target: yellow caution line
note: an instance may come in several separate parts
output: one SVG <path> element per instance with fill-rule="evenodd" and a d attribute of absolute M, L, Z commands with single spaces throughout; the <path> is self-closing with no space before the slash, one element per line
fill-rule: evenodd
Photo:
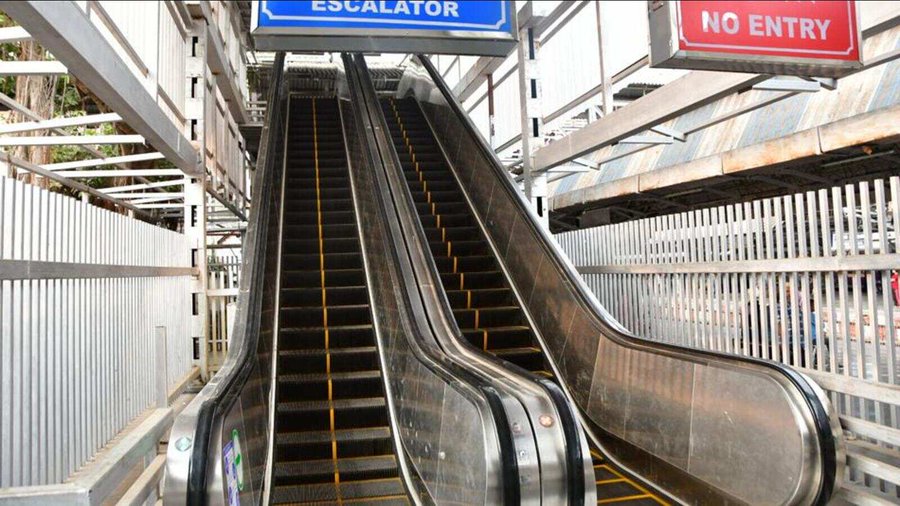
<path fill-rule="evenodd" d="M 628 484 L 642 493 L 638 498 L 650 498 L 659 504 L 663 505 L 667 505 L 669 504 L 656 495 L 652 493 L 646 488 L 623 474 L 622 473 L 606 464 L 594 466 L 596 470 L 598 468 L 607 470 Z M 603 458 L 600 455 L 593 451 L 591 455 L 595 455 L 599 458 Z M 620 501 L 624 499 L 616 499 Z"/>
<path fill-rule="evenodd" d="M 649 494 L 640 494 L 636 495 L 626 496 L 621 497 L 613 498 L 602 499 L 597 501 L 597 504 L 607 504 L 628 501 L 649 498 L 653 497 Z"/>

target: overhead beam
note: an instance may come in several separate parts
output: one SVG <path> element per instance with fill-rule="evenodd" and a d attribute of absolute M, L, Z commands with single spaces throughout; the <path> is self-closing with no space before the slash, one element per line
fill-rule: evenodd
<path fill-rule="evenodd" d="M 9 27 L 0 28 L 0 43 L 11 43 L 27 41 L 32 39 L 31 35 L 21 26 L 13 26 Z"/>
<path fill-rule="evenodd" d="M 136 207 L 140 209 L 172 209 L 185 207 L 183 203 L 167 203 L 165 204 L 138 204 Z"/>
<path fill-rule="evenodd" d="M 113 193 L 109 195 L 122 199 L 139 199 L 154 198 L 162 200 L 170 199 L 183 198 L 185 193 L 181 192 L 133 192 L 131 193 Z"/>
<path fill-rule="evenodd" d="M 64 64 L 58 61 L 0 61 L 0 76 L 37 75 L 64 75 L 68 74 L 68 70 Z"/>
<path fill-rule="evenodd" d="M 627 106 L 614 111 L 581 129 L 536 151 L 534 157 L 534 170 L 544 170 L 572 160 L 637 134 L 651 127 L 738 91 L 748 88 L 767 79 L 767 75 L 703 71 L 694 71 L 636 100 Z"/>
<path fill-rule="evenodd" d="M 178 199 L 184 197 L 147 197 L 145 198 L 137 199 L 130 201 L 132 204 L 137 205 L 161 202 Z"/>
<path fill-rule="evenodd" d="M 46 170 L 41 167 L 26 160 L 12 156 L 7 153 L 0 153 L 0 159 L 2 159 L 8 164 L 28 171 L 58 182 L 63 185 L 108 201 L 120 206 L 131 210 L 145 217 L 151 217 L 150 214 L 126 202 L 105 194 L 91 187 L 79 182 L 73 181 L 61 176 L 57 173 L 51 172 Z"/>
<path fill-rule="evenodd" d="M 166 158 L 161 153 L 155 152 L 150 153 L 144 153 L 111 157 L 57 163 L 44 165 L 43 167 L 48 170 L 66 170 L 107 165 L 116 165 L 126 163 L 157 160 Z"/>
<path fill-rule="evenodd" d="M 775 77 L 753 86 L 753 90 L 788 92 L 818 92 L 823 88 L 821 82 L 816 80 L 790 79 L 792 78 Z"/>
<path fill-rule="evenodd" d="M 112 195 L 119 193 L 123 193 L 136 190 L 142 190 L 156 188 L 161 188 L 184 184 L 184 180 L 169 180 L 167 181 L 155 182 L 113 187 L 99 189 L 103 192 Z"/>
<path fill-rule="evenodd" d="M 67 178 L 93 178 L 116 177 L 149 177 L 172 176 L 179 176 L 184 175 L 180 169 L 136 169 L 132 170 L 90 170 L 82 171 L 76 170 L 51 172 Z"/>
<path fill-rule="evenodd" d="M 58 118 L 0 125 L 0 134 L 8 134 L 25 132 L 39 130 L 49 130 L 59 128 L 118 122 L 122 120 L 118 114 L 112 113 L 77 116 L 65 118 Z"/>
<path fill-rule="evenodd" d="M 95 26 L 76 2 L 45 2 L 29 0 L 2 3 L 2 9 L 30 33 L 37 34 L 39 42 L 47 49 L 110 108 L 120 114 L 124 121 L 187 175 L 198 177 L 201 173 L 199 153 L 176 125 L 170 120 L 115 50 Z"/>
<path fill-rule="evenodd" d="M 0 137 L 0 146 L 44 146 L 67 145 L 95 145 L 118 144 L 141 144 L 145 143 L 144 137 L 140 135 L 94 135 L 70 136 L 48 136 L 16 137 Z"/>

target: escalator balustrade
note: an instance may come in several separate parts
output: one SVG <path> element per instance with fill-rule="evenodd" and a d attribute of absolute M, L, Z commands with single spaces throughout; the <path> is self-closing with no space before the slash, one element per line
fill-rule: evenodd
<path fill-rule="evenodd" d="M 475 218 L 422 113 L 414 99 L 401 100 L 387 99 L 381 105 L 411 193 L 457 324 L 469 343 L 476 347 L 543 377 L 555 379 L 531 327 Z M 650 487 L 612 464 L 593 446 L 591 452 L 596 476 L 598 504 L 648 505 L 669 504 L 667 500 Z"/>

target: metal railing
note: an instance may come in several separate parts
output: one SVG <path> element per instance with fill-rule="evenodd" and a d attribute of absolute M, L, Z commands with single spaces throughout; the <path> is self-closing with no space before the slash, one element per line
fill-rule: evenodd
<path fill-rule="evenodd" d="M 210 376 L 215 374 L 220 368 L 226 357 L 233 327 L 239 290 L 239 277 L 241 266 L 241 258 L 237 255 L 215 255 L 209 257 L 207 264 L 208 275 L 207 282 L 207 302 L 207 365 Z"/>
<path fill-rule="evenodd" d="M 600 302 L 624 326 L 638 335 L 654 336 L 667 343 L 775 361 L 800 369 L 828 390 L 848 435 L 848 473 L 845 494 L 897 500 L 900 475 L 895 453 L 900 440 L 900 373 L 897 364 L 900 345 L 900 312 L 896 272 L 900 269 L 897 228 L 900 223 L 900 176 L 808 192 L 557 234 L 557 239 Z"/>
<path fill-rule="evenodd" d="M 0 498 L 18 493 L 14 487 L 57 484 L 69 479 L 130 423 L 151 408 L 166 408 L 168 394 L 193 368 L 190 286 L 195 271 L 191 266 L 191 248 L 186 236 L 68 197 L 0 175 L 0 419 Z"/>

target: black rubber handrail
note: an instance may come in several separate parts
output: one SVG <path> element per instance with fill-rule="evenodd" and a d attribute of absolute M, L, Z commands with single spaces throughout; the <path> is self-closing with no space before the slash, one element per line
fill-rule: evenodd
<path fill-rule="evenodd" d="M 771 369 L 789 380 L 798 390 L 807 404 L 814 419 L 814 425 L 821 450 L 823 477 L 821 485 L 815 500 L 816 504 L 827 504 L 833 494 L 838 465 L 838 453 L 830 417 L 815 390 L 801 374 L 782 364 L 750 357 L 726 354 L 713 351 L 682 347 L 650 340 L 628 332 L 612 321 L 610 316 L 603 310 L 595 305 L 580 283 L 574 281 L 579 275 L 559 257 L 560 253 L 552 244 L 547 232 L 532 219 L 522 220 L 541 241 L 541 246 L 553 261 L 556 267 L 572 280 L 571 284 L 581 305 L 594 315 L 607 338 L 625 347 L 677 352 L 701 357 L 710 361 L 728 361 L 755 365 Z M 473 138 L 482 154 L 489 162 L 497 179 L 502 181 L 501 186 L 525 215 L 529 216 L 528 205 L 521 193 L 515 187 L 493 149 L 488 145 L 427 56 L 417 53 L 416 58 L 426 70 L 434 84 L 438 88 L 458 119 Z"/>

